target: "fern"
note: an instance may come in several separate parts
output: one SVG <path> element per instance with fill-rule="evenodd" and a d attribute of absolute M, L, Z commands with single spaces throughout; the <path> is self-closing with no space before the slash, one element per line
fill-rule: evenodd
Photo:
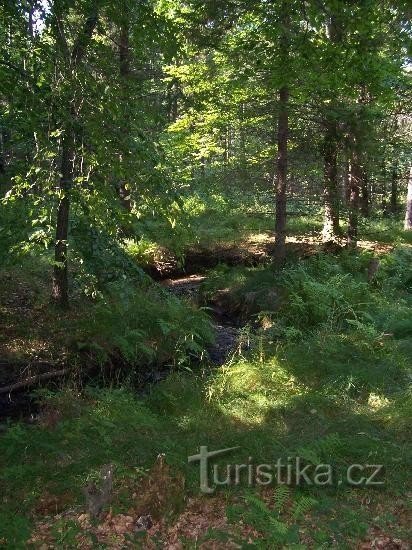
<path fill-rule="evenodd" d="M 304 548 L 299 542 L 299 525 L 295 522 L 300 519 L 316 504 L 315 500 L 309 497 L 305 496 L 298 498 L 290 509 L 289 502 L 292 497 L 290 489 L 285 486 L 280 486 L 276 488 L 273 497 L 273 509 L 266 504 L 263 500 L 254 494 L 250 493 L 245 496 L 245 507 L 228 508 L 227 516 L 230 521 L 237 523 L 241 520 L 250 525 L 262 534 L 263 538 L 254 541 L 252 547 L 261 549 L 272 548 Z"/>
<path fill-rule="evenodd" d="M 298 448 L 297 451 L 297 455 L 312 464 L 317 465 L 322 463 L 325 461 L 331 461 L 339 457 L 344 444 L 342 440 L 338 434 L 332 433 L 314 442 L 307 446 Z"/>
<path fill-rule="evenodd" d="M 294 503 L 292 510 L 292 518 L 296 520 L 300 518 L 310 510 L 317 504 L 316 500 L 310 497 L 306 496 L 302 496 Z"/>
<path fill-rule="evenodd" d="M 286 502 L 289 499 L 290 495 L 290 489 L 285 485 L 281 485 L 275 489 L 273 500 L 274 502 L 274 510 L 280 514 L 283 510 Z"/>
<path fill-rule="evenodd" d="M 297 453 L 299 457 L 314 465 L 317 465 L 322 463 L 322 461 L 318 454 L 317 455 L 317 450 L 311 447 L 301 447 L 297 449 Z"/>

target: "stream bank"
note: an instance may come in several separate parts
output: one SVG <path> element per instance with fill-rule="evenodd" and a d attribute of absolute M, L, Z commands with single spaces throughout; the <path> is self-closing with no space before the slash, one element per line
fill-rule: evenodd
<path fill-rule="evenodd" d="M 112 357 L 106 365 L 102 366 L 93 361 L 93 357 L 85 352 L 84 363 L 87 367 L 70 368 L 67 361 L 57 364 L 47 362 L 12 364 L 6 360 L 0 361 L 0 387 L 4 389 L 10 386 L 10 391 L 0 391 L 0 431 L 5 428 L 10 421 L 21 420 L 31 423 L 36 421 L 40 411 L 39 401 L 35 391 L 40 388 L 56 390 L 69 380 L 78 383 L 79 387 L 92 383 L 102 384 L 121 380 L 114 372 L 122 369 L 125 373 L 131 367 L 120 357 Z M 210 304 L 207 309 L 210 316 L 215 334 L 214 343 L 205 349 L 207 356 L 206 364 L 213 368 L 224 364 L 233 353 L 246 345 L 242 340 L 242 328 L 238 320 L 216 305 Z M 199 294 L 200 287 L 206 276 L 202 273 L 198 273 L 182 276 L 179 270 L 167 278 L 158 281 L 161 286 L 179 299 L 186 300 L 197 306 L 201 306 Z M 140 369 L 133 384 L 137 393 L 146 393 L 151 386 L 158 383 L 170 374 L 172 367 L 165 365 L 151 367 L 146 370 Z M 193 359 L 193 367 L 196 368 L 204 359 Z M 19 373 L 17 380 L 11 373 Z"/>

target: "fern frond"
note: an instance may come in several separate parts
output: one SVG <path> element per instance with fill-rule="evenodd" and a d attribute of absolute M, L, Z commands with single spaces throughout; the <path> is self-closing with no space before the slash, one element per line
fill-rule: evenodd
<path fill-rule="evenodd" d="M 295 503 L 292 510 L 292 516 L 295 520 L 301 517 L 310 510 L 317 504 L 316 500 L 310 497 L 304 496 L 300 496 Z"/>
<path fill-rule="evenodd" d="M 284 507 L 284 506 L 290 495 L 290 489 L 285 485 L 279 485 L 275 490 L 273 499 L 274 505 L 274 510 L 279 514 L 283 511 Z"/>

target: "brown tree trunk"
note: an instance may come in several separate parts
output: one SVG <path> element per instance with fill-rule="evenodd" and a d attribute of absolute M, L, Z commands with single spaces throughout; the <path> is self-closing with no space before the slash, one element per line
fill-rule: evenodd
<path fill-rule="evenodd" d="M 345 203 L 346 204 L 348 205 L 350 200 L 350 191 L 351 193 L 350 184 L 350 163 L 349 159 L 346 158 L 344 166 L 344 189 L 343 191 Z"/>
<path fill-rule="evenodd" d="M 405 216 L 404 229 L 407 230 L 412 230 L 412 168 L 411 166 L 410 171 L 408 183 L 408 188 L 406 206 L 406 212 Z"/>
<path fill-rule="evenodd" d="M 61 155 L 61 176 L 59 186 L 59 199 L 57 215 L 55 238 L 55 249 L 52 288 L 52 300 L 61 307 L 68 307 L 68 239 L 70 204 L 70 194 L 73 183 L 75 154 L 74 147 L 74 130 L 77 113 L 73 94 L 65 113 L 66 130 L 62 140 Z M 64 31 L 62 17 L 59 11 L 55 12 L 56 28 L 56 40 L 70 66 L 68 78 L 72 77 L 77 67 L 82 61 L 98 20 L 97 4 L 92 4 L 89 15 L 85 18 L 83 27 L 76 38 L 70 54 Z"/>
<path fill-rule="evenodd" d="M 323 146 L 324 168 L 324 224 L 322 234 L 323 243 L 334 242 L 339 235 L 339 190 L 337 173 L 338 137 L 338 129 L 337 122 L 333 117 L 335 116 L 333 111 L 334 101 L 334 97 L 331 95 L 331 102 L 328 108 L 332 108 L 332 112 L 326 114 L 324 142 Z M 343 35 L 343 31 L 340 14 L 336 5 L 330 16 L 327 25 L 327 34 L 329 39 L 332 44 L 338 44 L 342 41 Z"/>
<path fill-rule="evenodd" d="M 283 263 L 286 253 L 285 245 L 286 237 L 286 227 L 287 217 L 286 213 L 287 195 L 287 172 L 288 166 L 287 162 L 288 144 L 288 135 L 289 131 L 288 122 L 288 107 L 289 91 L 287 85 L 280 89 L 279 97 L 280 103 L 280 109 L 278 121 L 278 128 L 277 145 L 278 149 L 276 179 L 276 210 L 275 237 L 274 256 L 275 262 L 279 264 Z"/>
<path fill-rule="evenodd" d="M 392 214 L 397 214 L 398 210 L 398 177 L 397 166 L 395 165 L 392 170 L 391 184 L 390 205 L 390 210 Z"/>
<path fill-rule="evenodd" d="M 61 175 L 59 188 L 60 194 L 60 198 L 58 206 L 55 239 L 55 244 L 54 265 L 52 287 L 52 298 L 55 303 L 62 307 L 67 307 L 68 303 L 68 237 L 70 202 L 70 194 L 73 183 L 73 173 L 74 153 L 72 129 L 68 127 L 62 141 L 61 166 Z"/>
<path fill-rule="evenodd" d="M 360 197 L 360 211 L 363 217 L 369 217 L 369 188 L 368 175 L 365 167 L 362 167 L 360 173 L 361 178 L 360 185 L 361 194 Z"/>
<path fill-rule="evenodd" d="M 286 255 L 286 233 L 287 213 L 286 213 L 287 201 L 288 148 L 289 124 L 288 113 L 289 105 L 289 88 L 286 82 L 279 88 L 279 107 L 277 137 L 277 158 L 275 180 L 276 209 L 275 232 L 275 240 L 273 256 L 275 264 L 279 265 L 283 265 Z M 287 71 L 290 60 L 289 51 L 289 37 L 290 23 L 289 6 L 287 0 L 283 0 L 280 9 L 280 18 L 281 28 L 279 44 L 281 68 Z"/>
<path fill-rule="evenodd" d="M 356 150 L 352 152 L 350 180 L 350 190 L 349 211 L 347 237 L 347 246 L 350 248 L 356 248 L 357 244 L 358 226 L 359 199 L 359 195 L 361 176 L 361 169 L 359 161 L 358 153 Z"/>
<path fill-rule="evenodd" d="M 231 145 L 232 147 L 231 140 L 231 127 L 229 123 L 226 127 L 225 139 L 225 143 L 224 160 L 226 165 L 228 165 L 231 157 Z"/>
<path fill-rule="evenodd" d="M 122 115 L 124 119 L 122 127 L 122 138 L 121 152 L 119 156 L 119 160 L 121 176 L 120 180 L 118 184 L 119 198 L 123 208 L 129 212 L 133 209 L 130 196 L 130 191 L 127 187 L 125 180 L 125 176 L 127 172 L 127 161 L 129 156 L 130 122 L 128 103 L 128 94 L 129 88 L 128 83 L 131 71 L 130 62 L 130 51 L 129 28 L 128 22 L 124 21 L 121 26 L 120 30 L 119 47 L 119 67 L 121 91 L 121 98 L 123 109 Z"/>
<path fill-rule="evenodd" d="M 5 174 L 6 170 L 5 149 L 4 151 L 4 137 L 2 128 L 0 126 L 0 179 L 4 174 Z M 1 182 L 1 178 L 0 180 L 0 184 Z"/>
<path fill-rule="evenodd" d="M 339 235 L 339 195 L 337 169 L 337 126 L 335 122 L 330 122 L 327 125 L 324 141 L 324 224 L 322 234 L 323 242 L 333 242 Z"/>

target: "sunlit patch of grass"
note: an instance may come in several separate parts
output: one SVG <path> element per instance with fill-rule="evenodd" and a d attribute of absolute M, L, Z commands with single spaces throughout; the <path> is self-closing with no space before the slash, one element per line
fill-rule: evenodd
<path fill-rule="evenodd" d="M 297 381 L 284 366 L 282 366 L 277 358 L 272 358 L 263 362 L 245 361 L 241 361 L 225 368 L 221 368 L 212 378 L 207 389 L 209 398 L 224 402 L 228 399 L 232 399 L 240 396 L 249 400 L 250 396 L 257 395 L 264 397 L 273 405 L 275 403 L 281 403 L 288 399 L 291 395 L 302 392 L 304 388 Z"/>
<path fill-rule="evenodd" d="M 124 242 L 124 247 L 127 253 L 140 265 L 144 267 L 154 263 L 159 252 L 159 246 L 153 241 L 145 237 L 141 237 L 140 239 L 126 239 Z"/>
<path fill-rule="evenodd" d="M 301 215 L 297 216 L 289 217 L 287 222 L 288 232 L 294 235 L 299 234 L 318 234 L 321 232 L 323 225 L 323 218 L 322 213 L 318 211 L 308 215 Z"/>
<path fill-rule="evenodd" d="M 265 423 L 267 415 L 273 412 L 274 408 L 280 408 L 289 402 L 292 397 L 305 391 L 303 387 L 280 364 L 275 358 L 264 362 L 241 361 L 227 368 L 221 369 L 212 378 L 207 387 L 207 395 L 210 400 L 217 403 L 224 413 L 235 417 L 246 425 L 261 425 Z"/>
<path fill-rule="evenodd" d="M 387 406 L 390 402 L 389 399 L 384 396 L 371 392 L 368 397 L 368 399 L 367 403 L 370 408 L 375 411 Z"/>
<path fill-rule="evenodd" d="M 360 233 L 361 237 L 365 237 L 383 243 L 387 243 L 397 245 L 403 244 L 412 245 L 412 232 L 405 231 L 403 227 L 403 218 L 384 218 L 380 216 L 361 220 L 360 229 Z"/>

